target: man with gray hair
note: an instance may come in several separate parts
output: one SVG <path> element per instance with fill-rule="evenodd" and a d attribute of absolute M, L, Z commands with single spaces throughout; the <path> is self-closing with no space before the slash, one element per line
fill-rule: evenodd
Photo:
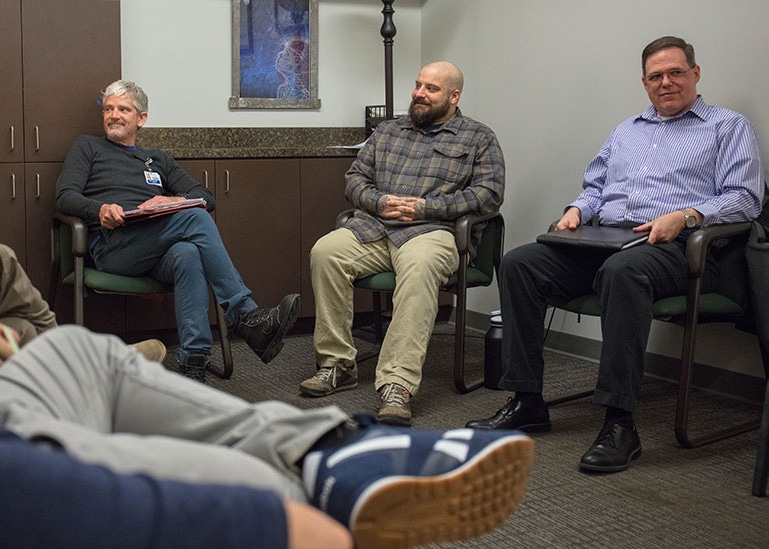
<path fill-rule="evenodd" d="M 174 286 L 175 309 L 180 343 L 177 357 L 183 374 L 203 383 L 213 340 L 208 319 L 209 285 L 217 302 L 224 308 L 227 325 L 238 336 L 243 338 L 264 363 L 270 362 L 282 348 L 282 338 L 295 322 L 299 312 L 299 294 L 286 295 L 277 307 L 270 309 L 257 307 L 225 249 L 217 228 L 210 215 L 203 208 L 190 208 L 176 213 L 127 224 L 125 212 L 195 198 L 203 199 L 209 212 L 215 208 L 214 196 L 179 167 L 169 155 L 159 150 L 142 150 L 137 145 L 137 133 L 147 120 L 148 100 L 143 90 L 133 82 L 118 80 L 107 87 L 102 96 L 103 125 L 106 137 L 82 136 L 76 139 L 67 157 L 57 184 L 56 208 L 62 213 L 82 218 L 88 223 L 91 256 L 98 270 L 128 276 L 148 275 Z"/>

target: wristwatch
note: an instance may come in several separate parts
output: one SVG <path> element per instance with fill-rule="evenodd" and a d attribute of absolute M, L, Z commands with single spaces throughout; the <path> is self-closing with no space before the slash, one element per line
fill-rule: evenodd
<path fill-rule="evenodd" d="M 686 229 L 691 229 L 695 228 L 698 222 L 696 216 L 691 208 L 685 208 L 683 211 L 685 226 Z"/>

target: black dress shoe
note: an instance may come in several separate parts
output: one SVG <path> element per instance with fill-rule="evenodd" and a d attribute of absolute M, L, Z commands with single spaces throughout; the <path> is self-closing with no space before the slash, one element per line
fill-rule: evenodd
<path fill-rule="evenodd" d="M 640 439 L 635 426 L 627 427 L 615 422 L 606 422 L 590 449 L 582 457 L 580 461 L 580 468 L 584 470 L 607 473 L 623 471 L 629 467 L 631 461 L 639 457 L 642 451 Z"/>
<path fill-rule="evenodd" d="M 516 398 L 509 398 L 507 403 L 492 417 L 468 421 L 465 427 L 483 430 L 511 430 L 515 429 L 530 433 L 550 431 L 551 427 L 548 408 L 544 403 L 536 405 L 524 404 Z"/>

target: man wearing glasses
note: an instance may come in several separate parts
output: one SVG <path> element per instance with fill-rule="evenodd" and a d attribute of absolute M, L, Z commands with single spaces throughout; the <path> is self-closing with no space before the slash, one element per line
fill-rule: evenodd
<path fill-rule="evenodd" d="M 640 114 L 627 119 L 613 131 L 585 172 L 582 193 L 566 207 L 556 229 L 571 230 L 597 216 L 600 224 L 638 227 L 638 231 L 649 231 L 648 243 L 614 253 L 575 247 L 554 247 L 539 243 L 526 244 L 505 254 L 501 268 L 500 287 L 503 327 L 503 375 L 498 387 L 516 393 L 493 417 L 469 421 L 467 426 L 478 429 L 517 429 L 538 433 L 551 429 L 548 410 L 542 397 L 544 319 L 549 296 L 569 299 L 595 291 L 600 299 L 603 343 L 593 402 L 606 408 L 605 423 L 596 439 L 580 461 L 582 471 L 612 472 L 625 470 L 642 451 L 633 418 L 643 378 L 645 350 L 652 320 L 651 304 L 658 299 L 687 293 L 686 238 L 698 226 L 747 221 L 758 217 L 764 192 L 763 173 L 754 131 L 746 118 L 730 110 L 707 105 L 695 90 L 701 76 L 692 45 L 679 38 L 666 36 L 649 43 L 642 52 L 642 81 L 652 105 Z M 703 281 L 703 291 L 712 290 L 717 282 L 717 264 L 711 256 Z"/>

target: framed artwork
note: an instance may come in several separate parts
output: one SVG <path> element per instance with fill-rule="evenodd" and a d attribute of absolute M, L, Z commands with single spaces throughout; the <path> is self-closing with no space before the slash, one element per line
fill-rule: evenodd
<path fill-rule="evenodd" d="M 232 95 L 229 100 L 229 107 L 233 109 L 289 108 L 306 109 L 320 109 L 317 86 L 318 44 L 318 0 L 232 0 Z"/>

